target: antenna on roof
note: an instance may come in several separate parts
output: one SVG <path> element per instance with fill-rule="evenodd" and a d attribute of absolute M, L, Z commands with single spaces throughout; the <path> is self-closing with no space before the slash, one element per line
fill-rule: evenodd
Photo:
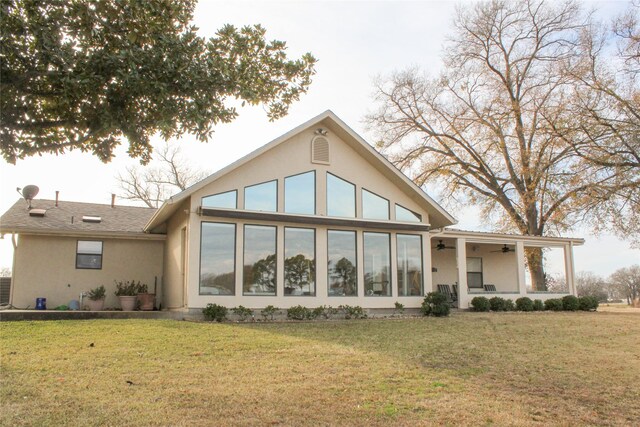
<path fill-rule="evenodd" d="M 32 209 L 31 202 L 36 195 L 37 195 L 39 191 L 39 187 L 35 185 L 27 185 L 22 189 L 18 187 L 16 190 L 27 202 L 28 204 L 28 209 Z"/>

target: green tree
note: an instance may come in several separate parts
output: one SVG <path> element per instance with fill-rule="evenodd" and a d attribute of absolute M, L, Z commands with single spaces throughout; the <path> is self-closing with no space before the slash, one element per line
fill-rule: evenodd
<path fill-rule="evenodd" d="M 308 286 L 315 281 L 315 263 L 313 260 L 306 258 L 302 253 L 288 258 L 284 262 L 284 268 L 285 282 L 289 287 L 297 286 L 301 290 L 306 286 Z"/>
<path fill-rule="evenodd" d="M 265 29 L 258 25 L 239 28 L 227 24 L 210 39 L 197 36 L 197 28 L 190 24 L 197 0 L 101 0 L 88 2 L 83 0 L 11 0 L 2 2 L 0 10 L 0 77 L 0 151 L 8 162 L 41 153 L 60 153 L 74 149 L 91 152 L 105 162 L 112 158 L 114 149 L 125 137 L 129 144 L 128 155 L 147 163 L 151 155 L 150 137 L 158 133 L 165 139 L 193 133 L 201 142 L 209 140 L 215 124 L 230 122 L 238 115 L 230 101 L 266 106 L 268 116 L 273 120 L 286 115 L 290 104 L 308 89 L 316 60 L 309 52 L 296 60 L 287 60 L 285 41 L 265 41 Z"/>

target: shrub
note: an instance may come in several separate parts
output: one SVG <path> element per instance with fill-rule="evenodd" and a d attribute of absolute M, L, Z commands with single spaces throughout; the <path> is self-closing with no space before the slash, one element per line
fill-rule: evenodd
<path fill-rule="evenodd" d="M 599 303 L 597 298 L 593 296 L 584 296 L 579 298 L 579 309 L 585 311 L 593 311 L 597 310 Z"/>
<path fill-rule="evenodd" d="M 486 312 L 490 310 L 490 303 L 488 299 L 486 297 L 478 296 L 479 297 L 474 297 L 471 301 L 472 310 L 474 311 L 481 312 Z"/>
<path fill-rule="evenodd" d="M 506 300 L 500 297 L 493 297 L 489 299 L 490 310 L 493 311 L 505 311 L 505 304 Z"/>
<path fill-rule="evenodd" d="M 518 298 L 515 302 L 516 308 L 519 311 L 527 312 L 532 311 L 534 310 L 533 303 L 533 302 L 530 298 L 526 297 L 520 297 L 522 298 Z"/>
<path fill-rule="evenodd" d="M 545 310 L 550 311 L 562 311 L 563 309 L 563 303 L 561 299 L 547 299 L 544 304 L 545 306 Z"/>
<path fill-rule="evenodd" d="M 136 282 L 132 280 L 133 281 L 115 281 L 114 279 L 114 283 L 116 283 L 116 287 L 115 296 L 135 296 L 138 294 L 138 290 L 140 286 L 140 281 Z"/>
<path fill-rule="evenodd" d="M 236 316 L 238 316 L 240 321 L 245 321 L 249 316 L 253 316 L 254 311 L 241 305 L 240 306 L 233 308 L 232 311 Z"/>
<path fill-rule="evenodd" d="M 404 312 L 405 308 L 404 304 L 401 303 L 396 301 L 394 304 L 395 306 L 394 313 L 401 314 Z"/>
<path fill-rule="evenodd" d="M 580 307 L 578 298 L 572 295 L 568 295 L 564 297 L 563 296 L 562 301 L 563 309 L 567 311 L 575 311 L 579 309 Z"/>
<path fill-rule="evenodd" d="M 533 310 L 536 311 L 544 311 L 545 308 L 544 305 L 543 301 L 539 299 L 535 299 L 533 302 Z"/>
<path fill-rule="evenodd" d="M 421 308 L 422 313 L 426 316 L 433 315 L 431 316 L 441 317 L 449 315 L 450 309 L 450 305 L 446 295 L 442 293 L 438 292 L 431 292 L 426 295 L 423 301 Z"/>
<path fill-rule="evenodd" d="M 342 305 L 338 307 L 344 312 L 345 319 L 360 319 L 367 318 L 367 314 L 366 314 L 361 306 L 357 306 Z"/>
<path fill-rule="evenodd" d="M 312 318 L 312 311 L 304 306 L 299 305 L 291 307 L 287 310 L 287 318 L 295 320 L 303 320 Z"/>
<path fill-rule="evenodd" d="M 515 311 L 516 307 L 513 300 L 509 299 L 505 299 L 504 301 L 503 310 L 506 311 Z"/>
<path fill-rule="evenodd" d="M 325 306 L 323 305 L 313 309 L 313 317 L 316 318 L 320 318 L 329 319 L 334 315 L 336 314 L 338 310 L 330 306 Z"/>
<path fill-rule="evenodd" d="M 88 298 L 93 301 L 97 301 L 105 298 L 106 296 L 106 290 L 104 286 L 100 284 L 100 286 L 90 290 L 87 295 Z"/>
<path fill-rule="evenodd" d="M 264 319 L 266 321 L 268 316 L 273 322 L 274 318 L 274 315 L 280 312 L 279 308 L 276 307 L 272 305 L 269 305 L 267 306 L 261 310 L 261 315 Z"/>
<path fill-rule="evenodd" d="M 228 310 L 226 307 L 216 304 L 209 303 L 202 311 L 204 315 L 207 320 L 221 322 L 226 319 L 227 314 Z"/>

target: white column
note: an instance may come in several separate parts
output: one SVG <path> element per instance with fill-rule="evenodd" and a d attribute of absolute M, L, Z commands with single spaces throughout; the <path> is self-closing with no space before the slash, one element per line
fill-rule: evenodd
<path fill-rule="evenodd" d="M 577 290 L 575 286 L 574 274 L 573 255 L 573 244 L 571 243 L 564 246 L 564 252 L 565 274 L 568 291 L 571 294 L 577 296 Z"/>
<path fill-rule="evenodd" d="M 517 277 L 518 291 L 520 295 L 525 296 L 527 293 L 525 274 L 525 258 L 524 243 L 521 241 L 516 241 L 516 251 L 517 273 Z"/>
<path fill-rule="evenodd" d="M 423 257 L 423 270 L 424 268 L 423 278 L 424 294 L 434 291 L 433 286 L 432 260 L 431 247 L 431 242 L 429 233 L 422 233 Z"/>
<path fill-rule="evenodd" d="M 462 238 L 458 238 L 456 241 L 456 256 L 457 260 L 458 282 L 458 308 L 468 308 L 468 290 L 467 277 L 466 254 L 466 239 Z"/>

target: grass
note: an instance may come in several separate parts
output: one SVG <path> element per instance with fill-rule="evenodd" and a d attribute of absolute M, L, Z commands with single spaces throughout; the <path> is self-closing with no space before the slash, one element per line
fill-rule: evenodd
<path fill-rule="evenodd" d="M 446 319 L 361 320 L 308 323 L 224 324 L 138 320 L 0 322 L 0 425 L 338 425 L 580 425 L 639 425 L 638 403 L 640 399 L 640 343 L 640 317 L 635 314 L 607 313 L 457 313 Z"/>

